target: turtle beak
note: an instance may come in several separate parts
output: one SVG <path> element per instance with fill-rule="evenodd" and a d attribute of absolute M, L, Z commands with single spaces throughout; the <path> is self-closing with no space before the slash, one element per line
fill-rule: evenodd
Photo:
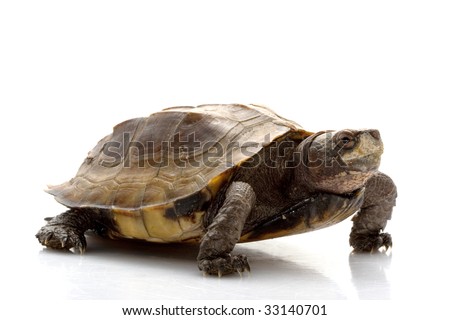
<path fill-rule="evenodd" d="M 375 129 L 367 129 L 365 130 L 345 130 L 336 134 L 337 139 L 342 139 L 337 142 L 342 144 L 342 140 L 347 142 L 342 148 L 341 158 L 349 168 L 350 171 L 368 172 L 377 170 L 380 164 L 381 158 L 383 151 L 383 145 L 379 131 Z"/>

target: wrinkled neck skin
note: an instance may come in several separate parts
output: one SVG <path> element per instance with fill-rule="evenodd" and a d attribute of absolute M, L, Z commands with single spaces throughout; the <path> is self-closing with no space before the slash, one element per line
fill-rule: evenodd
<path fill-rule="evenodd" d="M 277 173 L 281 181 L 284 181 L 283 186 L 284 192 L 287 197 L 292 200 L 303 200 L 310 197 L 312 195 L 317 193 L 317 189 L 312 181 L 314 180 L 309 174 L 307 169 L 303 163 L 302 158 L 302 151 L 300 146 L 299 146 L 289 151 L 289 160 L 279 158 L 277 162 Z"/>
<path fill-rule="evenodd" d="M 318 182 L 317 182 L 315 177 L 311 175 L 311 174 L 307 167 L 301 162 L 296 169 L 292 173 L 293 176 L 292 181 L 290 188 L 290 199 L 304 199 L 309 197 L 320 192 L 329 192 L 324 190 L 319 190 L 317 187 Z"/>
<path fill-rule="evenodd" d="M 322 135 L 322 131 L 296 145 L 276 145 L 272 148 L 266 148 L 261 151 L 259 159 L 266 159 L 254 167 L 244 163 L 235 178 L 241 181 L 250 183 L 259 199 L 264 199 L 274 205 L 273 201 L 288 198 L 294 202 L 301 201 L 319 193 L 346 194 L 351 193 L 362 188 L 370 177 L 374 174 L 374 171 L 366 172 L 356 171 L 346 165 L 337 153 L 326 144 L 322 149 L 316 145 L 312 149 L 310 148 L 315 136 Z M 324 157 L 331 161 L 323 161 Z M 275 192 L 279 196 L 274 196 Z"/>
<path fill-rule="evenodd" d="M 281 148 L 273 148 L 263 152 L 263 157 L 274 160 L 267 166 L 263 165 L 258 167 L 258 174 L 252 177 L 257 180 L 262 180 L 261 183 L 257 183 L 258 186 L 262 186 L 262 190 L 257 190 L 257 194 L 266 198 L 270 198 L 270 194 L 277 190 L 284 196 L 295 201 L 300 201 L 320 192 L 317 188 L 318 179 L 314 177 L 305 165 L 305 158 L 306 154 L 304 153 L 305 145 L 304 140 L 301 144 L 281 150 Z"/>

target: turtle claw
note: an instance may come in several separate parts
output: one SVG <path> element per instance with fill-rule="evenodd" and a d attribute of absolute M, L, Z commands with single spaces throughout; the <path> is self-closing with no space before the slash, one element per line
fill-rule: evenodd
<path fill-rule="evenodd" d="M 386 251 L 387 250 L 393 246 L 392 239 L 391 235 L 388 233 L 382 233 L 381 235 L 383 239 L 383 243 L 382 247 L 384 247 Z"/>
<path fill-rule="evenodd" d="M 246 272 L 250 272 L 250 267 L 246 256 L 242 255 L 230 256 L 232 255 L 228 255 L 220 257 L 213 259 L 206 259 L 200 260 L 198 265 L 200 270 L 205 274 L 210 275 L 216 275 L 220 278 L 224 275 L 231 274 L 237 272 L 241 275 Z"/>
<path fill-rule="evenodd" d="M 371 253 L 376 252 L 380 249 L 384 247 L 386 251 L 387 250 L 392 247 L 392 236 L 388 233 L 380 233 L 378 234 L 352 234 L 350 238 L 350 243 L 353 248 L 355 252 L 367 252 Z"/>
<path fill-rule="evenodd" d="M 71 248 L 68 250 L 74 253 L 80 253 L 78 254 L 83 255 L 85 253 L 85 249 L 83 247 L 77 246 L 75 246 Z"/>
<path fill-rule="evenodd" d="M 247 272 L 251 273 L 250 272 L 250 266 L 246 257 L 242 255 L 232 256 L 232 262 L 233 266 L 236 270 L 238 272 L 241 274 Z"/>
<path fill-rule="evenodd" d="M 86 244 L 86 240 L 83 234 L 81 234 L 72 228 L 68 226 L 64 225 L 47 225 L 42 227 L 36 235 L 36 237 L 42 245 L 55 249 L 61 249 L 77 251 L 81 254 L 85 253 Z"/>

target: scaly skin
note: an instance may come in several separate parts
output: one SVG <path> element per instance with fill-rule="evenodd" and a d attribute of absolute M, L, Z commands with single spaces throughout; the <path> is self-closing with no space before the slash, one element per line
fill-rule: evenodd
<path fill-rule="evenodd" d="M 375 251 L 383 247 L 387 249 L 392 246 L 392 240 L 390 234 L 381 232 L 385 229 L 388 220 L 390 220 L 393 208 L 396 202 L 397 192 L 394 182 L 385 174 L 378 172 L 369 179 L 365 187 L 365 196 L 363 205 L 360 211 L 352 218 L 353 226 L 350 235 L 350 244 L 356 252 L 370 252 Z"/>
<path fill-rule="evenodd" d="M 227 190 L 225 200 L 222 206 L 219 210 L 212 223 L 208 226 L 207 231 L 201 242 L 198 256 L 197 258 L 199 269 L 205 273 L 220 276 L 236 272 L 251 271 L 246 256 L 242 255 L 231 256 L 230 254 L 236 244 L 240 238 L 245 222 L 255 203 L 256 196 L 252 188 L 249 184 L 242 182 L 233 182 Z"/>
<path fill-rule="evenodd" d="M 84 234 L 87 230 L 95 230 L 98 234 L 103 234 L 107 232 L 116 230 L 114 223 L 109 214 L 108 211 L 95 209 L 81 209 L 71 209 L 53 218 L 49 219 L 47 224 L 40 229 L 36 235 L 40 243 L 52 249 L 63 249 L 67 250 L 74 249 L 82 254 L 86 249 L 86 240 Z"/>

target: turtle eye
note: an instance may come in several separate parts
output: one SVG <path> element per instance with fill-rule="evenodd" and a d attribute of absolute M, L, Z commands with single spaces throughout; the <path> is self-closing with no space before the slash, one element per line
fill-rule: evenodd
<path fill-rule="evenodd" d="M 336 141 L 335 141 L 338 147 L 345 149 L 350 149 L 354 147 L 355 145 L 355 138 L 354 133 L 348 130 L 345 130 L 340 132 L 336 135 Z"/>

